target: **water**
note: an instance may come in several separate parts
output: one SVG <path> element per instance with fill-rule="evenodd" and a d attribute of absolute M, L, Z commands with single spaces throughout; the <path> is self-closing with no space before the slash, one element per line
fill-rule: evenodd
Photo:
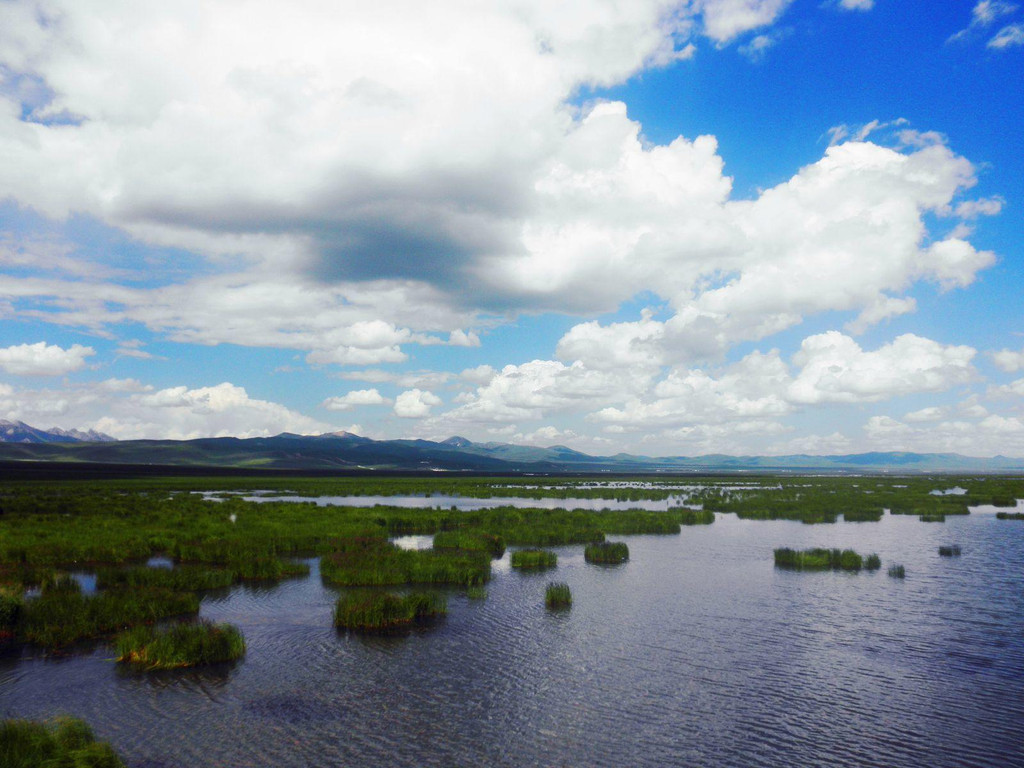
<path fill-rule="evenodd" d="M 203 599 L 202 616 L 239 625 L 250 648 L 242 663 L 209 671 L 146 675 L 119 670 L 108 647 L 57 660 L 18 655 L 0 659 L 0 715 L 43 718 L 62 712 L 83 717 L 135 767 L 384 765 L 403 766 L 1024 766 L 1024 524 L 978 514 L 929 525 L 910 517 L 885 517 L 881 522 L 808 525 L 787 521 L 745 521 L 721 514 L 712 526 L 685 528 L 679 536 L 628 537 L 632 560 L 620 567 L 585 564 L 581 547 L 560 547 L 558 569 L 526 575 L 497 562 L 487 601 L 472 601 L 452 590 L 447 620 L 397 639 L 340 635 L 329 626 L 336 590 L 324 587 L 317 574 L 271 587 L 240 587 Z M 771 550 L 776 547 L 849 547 L 882 555 L 883 570 L 871 573 L 797 573 L 774 569 Z M 541 604 L 549 580 L 567 581 L 575 603 L 566 613 L 548 613 Z M 894 561 L 906 565 L 906 580 L 889 579 L 884 569 Z M 939 558 L 939 544 L 960 544 L 961 558 Z"/>
<path fill-rule="evenodd" d="M 701 504 L 686 504 L 687 495 L 674 496 L 659 500 L 642 499 L 625 500 L 587 498 L 552 498 L 494 497 L 483 498 L 436 494 L 430 495 L 388 495 L 311 496 L 265 494 L 241 495 L 242 500 L 259 503 L 276 502 L 314 503 L 318 506 L 343 506 L 364 508 L 378 506 L 386 506 L 413 509 L 457 509 L 461 511 L 475 511 L 507 506 L 525 509 L 579 509 L 599 511 L 640 509 L 650 511 L 665 511 L 671 507 L 703 508 Z M 222 501 L 222 492 L 200 492 L 204 498 L 211 501 Z"/>

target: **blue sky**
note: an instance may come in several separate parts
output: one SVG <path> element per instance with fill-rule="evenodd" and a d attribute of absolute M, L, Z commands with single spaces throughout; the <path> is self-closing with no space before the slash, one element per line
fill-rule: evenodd
<path fill-rule="evenodd" d="M 149 8 L 126 2 L 9 1 L 0 5 L 0 416 L 41 427 L 94 428 L 123 439 L 348 430 L 376 438 L 466 436 L 473 440 L 565 445 L 596 454 L 807 453 L 908 450 L 1024 456 L 1021 210 L 1024 200 L 1024 7 L 998 0 L 941 3 L 888 0 L 724 0 L 546 3 L 535 1 L 343 4 L 296 2 L 286 8 L 245 0 Z"/>

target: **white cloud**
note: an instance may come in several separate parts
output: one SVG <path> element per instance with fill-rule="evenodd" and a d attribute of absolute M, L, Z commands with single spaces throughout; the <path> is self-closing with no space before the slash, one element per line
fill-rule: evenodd
<path fill-rule="evenodd" d="M 1024 349 L 1018 351 L 1006 349 L 1001 350 L 989 353 L 995 365 L 1002 370 L 1011 373 L 1024 369 Z"/>
<path fill-rule="evenodd" d="M 542 418 L 550 414 L 586 411 L 605 403 L 613 402 L 643 391 L 651 381 L 647 373 L 628 370 L 592 370 L 579 361 L 567 366 L 559 361 L 535 360 L 524 364 L 506 366 L 473 393 L 461 398 L 461 405 L 439 417 L 445 425 L 455 426 L 462 423 L 517 422 Z"/>
<path fill-rule="evenodd" d="M 186 439 L 227 436 L 250 437 L 273 435 L 284 431 L 311 434 L 331 431 L 328 425 L 300 414 L 280 404 L 250 397 L 244 388 L 225 382 L 215 386 L 195 388 L 180 386 L 158 390 L 134 380 L 112 380 L 72 385 L 59 390 L 10 389 L 0 393 L 0 417 L 21 420 L 33 425 L 57 425 L 63 428 L 95 429 L 121 439 Z"/>
<path fill-rule="evenodd" d="M 1024 23 L 1016 23 L 1004 27 L 986 44 L 990 48 L 1001 50 L 1011 47 L 1024 45 Z"/>
<path fill-rule="evenodd" d="M 739 52 L 750 60 L 755 63 L 762 61 L 766 55 L 768 50 L 776 45 L 787 33 L 783 30 L 768 34 L 763 34 L 755 36 L 746 44 L 738 48 Z"/>
<path fill-rule="evenodd" d="M 801 369 L 789 387 L 788 398 L 795 403 L 858 402 L 872 402 L 912 393 L 941 391 L 970 381 L 976 376 L 971 361 L 977 351 L 967 346 L 948 346 L 911 334 L 905 334 L 872 352 L 866 352 L 850 337 L 832 331 L 806 338 L 793 360 Z"/>
<path fill-rule="evenodd" d="M 948 38 L 947 43 L 975 38 L 980 31 L 990 26 L 1000 18 L 1012 14 L 1018 9 L 1019 5 L 1003 0 L 980 0 L 973 8 L 969 26 Z M 992 46 L 991 40 L 988 45 Z"/>
<path fill-rule="evenodd" d="M 908 413 L 903 417 L 905 421 L 914 423 L 929 422 L 937 421 L 948 417 L 949 411 L 948 407 L 936 406 L 931 406 Z"/>
<path fill-rule="evenodd" d="M 870 417 L 864 427 L 864 432 L 869 448 L 879 450 L 899 450 L 925 452 L 954 452 L 972 456 L 989 456 L 1000 455 L 1019 456 L 1024 455 L 1024 420 L 1018 417 L 993 414 L 977 420 L 959 419 L 930 423 L 925 426 L 910 425 L 887 416 Z"/>
<path fill-rule="evenodd" d="M 631 429 L 667 428 L 682 425 L 709 424 L 743 420 L 762 420 L 788 414 L 793 408 L 784 400 L 785 388 L 789 381 L 789 372 L 777 353 L 752 353 L 715 378 L 700 370 L 674 370 L 653 388 L 653 399 L 633 398 L 623 407 L 608 407 L 594 413 L 591 418 L 598 423 L 619 425 Z"/>
<path fill-rule="evenodd" d="M 397 396 L 394 405 L 394 413 L 401 418 L 412 418 L 419 419 L 428 416 L 432 407 L 441 405 L 442 400 L 431 392 L 418 389 L 411 389 L 403 392 Z"/>
<path fill-rule="evenodd" d="M 22 344 L 0 349 L 0 369 L 11 374 L 25 376 L 51 376 L 62 375 L 82 369 L 85 365 L 85 358 L 95 354 L 94 348 L 75 344 L 66 349 L 43 342 L 32 344 Z"/>
<path fill-rule="evenodd" d="M 376 388 L 361 390 L 352 390 L 344 395 L 328 398 L 322 403 L 322 407 L 332 411 L 346 411 L 358 406 L 379 405 L 385 405 L 392 402 L 381 395 Z"/>
<path fill-rule="evenodd" d="M 766 26 L 776 21 L 788 7 L 792 0 L 698 0 L 698 5 L 703 10 L 704 33 L 720 44 L 727 43 L 737 36 L 751 30 Z"/>
<path fill-rule="evenodd" d="M 847 10 L 851 10 L 870 11 L 874 6 L 874 0 L 840 0 L 840 7 Z"/>
<path fill-rule="evenodd" d="M 955 215 L 962 219 L 973 219 L 979 216 L 989 216 L 998 215 L 1001 211 L 1005 203 L 1003 198 L 997 196 L 975 200 L 969 200 L 959 203 L 955 208 Z"/>
<path fill-rule="evenodd" d="M 334 375 L 338 378 L 371 383 L 391 383 L 398 387 L 407 388 L 433 389 L 444 385 L 453 378 L 453 374 L 444 371 L 416 370 L 400 372 L 395 372 L 378 369 L 359 370 L 342 372 Z"/>

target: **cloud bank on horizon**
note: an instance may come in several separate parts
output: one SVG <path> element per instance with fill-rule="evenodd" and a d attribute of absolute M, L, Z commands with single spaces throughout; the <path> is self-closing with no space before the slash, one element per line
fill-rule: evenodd
<path fill-rule="evenodd" d="M 0 9 L 0 416 L 44 427 L 95 429 L 123 439 L 347 430 L 374 437 L 448 437 L 568 445 L 593 453 L 828 453 L 875 449 L 1024 455 L 1024 343 L 1020 338 L 1020 228 L 1012 223 L 1024 195 L 1019 157 L 1024 13 L 1015 4 L 987 0 L 916 20 L 889 0 L 718 0 L 546 3 L 535 0 L 268 4 L 249 0 L 151 5 L 109 1 L 11 0 Z"/>

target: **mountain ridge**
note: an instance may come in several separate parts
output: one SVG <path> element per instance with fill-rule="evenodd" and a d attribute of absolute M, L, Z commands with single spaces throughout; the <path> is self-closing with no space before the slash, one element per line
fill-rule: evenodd
<path fill-rule="evenodd" d="M 439 442 L 421 439 L 375 440 L 346 432 L 327 433 L 313 436 L 284 433 L 268 437 L 211 437 L 188 440 L 137 440 L 119 441 L 94 431 L 39 430 L 20 422 L 0 421 L 0 460 L 225 467 L 260 469 L 358 470 L 516 472 L 694 473 L 704 471 L 746 472 L 751 471 L 780 472 L 814 471 L 837 472 L 1024 472 L 1024 459 L 1001 456 L 986 458 L 949 453 L 881 452 L 820 456 L 801 454 L 775 456 L 710 454 L 701 456 L 676 456 L 654 457 L 620 453 L 609 456 L 592 456 L 561 445 L 538 447 L 494 442 L 476 443 L 458 435 Z M 9 440 L 2 437 L 5 425 L 18 430 L 34 440 Z"/>

